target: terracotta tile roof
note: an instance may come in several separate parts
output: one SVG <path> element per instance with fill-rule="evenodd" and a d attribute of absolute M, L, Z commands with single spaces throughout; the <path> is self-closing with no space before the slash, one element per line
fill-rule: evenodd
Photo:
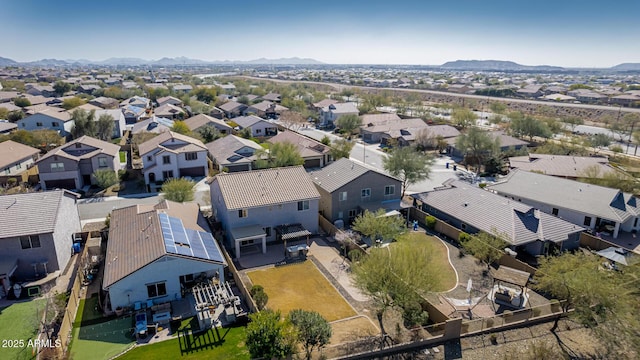
<path fill-rule="evenodd" d="M 302 166 L 276 168 L 246 172 L 219 174 L 213 180 L 218 183 L 225 203 L 228 210 L 233 210 L 247 208 L 252 208 L 319 198 L 320 196 L 312 181 Z"/>

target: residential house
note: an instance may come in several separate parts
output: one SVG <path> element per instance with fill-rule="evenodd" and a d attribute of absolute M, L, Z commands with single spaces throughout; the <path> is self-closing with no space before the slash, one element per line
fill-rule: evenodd
<path fill-rule="evenodd" d="M 37 130 L 48 129 L 57 131 L 61 136 L 66 137 L 70 136 L 74 123 L 69 112 L 65 111 L 59 111 L 59 109 L 47 108 L 20 120 L 17 123 L 19 129 L 32 131 L 33 130 Z"/>
<path fill-rule="evenodd" d="M 250 115 L 248 116 L 236 117 L 233 121 L 237 124 L 240 130 L 246 129 L 250 129 L 252 137 L 264 137 L 275 136 L 277 133 L 277 125 L 254 115 Z"/>
<path fill-rule="evenodd" d="M 288 108 L 278 105 L 275 103 L 266 100 L 249 106 L 243 112 L 245 115 L 249 114 L 253 114 L 262 118 L 267 119 L 277 119 L 279 114 L 283 111 L 289 110 Z"/>
<path fill-rule="evenodd" d="M 539 97 L 544 93 L 540 90 L 542 89 L 542 85 L 531 84 L 517 90 L 516 93 L 520 96 L 530 98 L 535 98 Z"/>
<path fill-rule="evenodd" d="M 128 125 L 134 124 L 143 119 L 146 115 L 146 110 L 145 108 L 129 105 L 121 108 L 125 118 L 125 124 L 130 124 Z"/>
<path fill-rule="evenodd" d="M 160 107 L 166 104 L 174 105 L 179 107 L 183 105 L 183 102 L 179 99 L 172 96 L 167 96 L 156 99 L 159 108 Z"/>
<path fill-rule="evenodd" d="M 277 93 L 269 93 L 261 97 L 264 100 L 272 102 L 279 103 L 281 102 L 281 95 Z"/>
<path fill-rule="evenodd" d="M 31 95 L 25 94 L 20 97 L 27 99 L 32 105 L 36 105 L 45 104 L 55 99 L 53 98 L 55 97 L 46 97 L 41 95 L 37 95 L 33 96 Z"/>
<path fill-rule="evenodd" d="M 578 89 L 572 90 L 567 92 L 567 95 L 575 97 L 577 101 L 584 103 L 594 103 L 603 102 L 607 100 L 607 96 L 601 94 L 589 89 Z"/>
<path fill-rule="evenodd" d="M 109 170 L 117 173 L 121 168 L 119 153 L 120 146 L 87 136 L 83 136 L 50 151 L 37 161 L 41 185 L 43 189 L 61 188 L 70 189 L 78 189 L 95 184 L 95 178 L 93 174 L 98 170 Z"/>
<path fill-rule="evenodd" d="M 330 104 L 325 107 L 321 108 L 320 113 L 320 118 L 318 124 L 321 128 L 333 128 L 335 123 L 341 116 L 348 115 L 352 115 L 359 116 L 359 111 L 355 103 L 348 102 L 346 103 L 334 103 Z"/>
<path fill-rule="evenodd" d="M 572 102 L 576 101 L 576 98 L 571 96 L 558 93 L 554 93 L 546 95 L 545 95 L 539 98 L 543 100 L 544 100 L 560 102 Z"/>
<path fill-rule="evenodd" d="M 207 148 L 201 141 L 182 134 L 175 133 L 171 131 L 167 131 L 139 145 L 139 153 L 143 163 L 143 173 L 146 183 L 149 187 L 158 183 L 162 183 L 168 179 L 180 177 L 199 177 L 206 176 L 208 172 Z"/>
<path fill-rule="evenodd" d="M 93 99 L 88 102 L 91 104 L 97 106 L 103 109 L 117 109 L 119 106 L 119 101 L 116 99 L 102 96 Z"/>
<path fill-rule="evenodd" d="M 232 135 L 228 135 L 206 144 L 208 151 L 213 163 L 213 167 L 220 172 L 229 172 L 248 171 L 254 169 L 254 163 L 257 159 L 255 155 L 256 151 L 264 149 L 260 145 L 251 140 L 246 139 Z"/>
<path fill-rule="evenodd" d="M 167 118 L 172 119 L 180 119 L 184 118 L 186 114 L 184 110 L 176 106 L 169 103 L 166 103 L 153 110 L 155 115 L 155 116 Z"/>
<path fill-rule="evenodd" d="M 61 189 L 56 191 L 40 192 L 0 196 L 0 242 L 2 250 L 0 254 L 0 298 L 4 297 L 11 289 L 14 282 L 19 283 L 35 279 L 47 279 L 43 282 L 52 281 L 65 271 L 71 258 L 74 234 L 80 232 L 81 228 L 76 201 L 78 195 Z"/>
<path fill-rule="evenodd" d="M 83 84 L 76 87 L 76 91 L 80 93 L 88 94 L 90 95 L 97 90 L 101 89 L 102 88 L 98 85 L 87 84 Z"/>
<path fill-rule="evenodd" d="M 11 102 L 7 102 L 5 103 L 0 103 L 0 108 L 4 108 L 5 109 L 9 112 L 16 111 L 20 111 L 23 109 L 15 105 Z"/>
<path fill-rule="evenodd" d="M 188 93 L 193 90 L 193 87 L 190 85 L 177 84 L 173 86 L 173 90 L 176 92 L 185 94 Z"/>
<path fill-rule="evenodd" d="M 95 111 L 95 115 L 94 117 L 95 121 L 98 121 L 100 117 L 104 115 L 111 116 L 114 121 L 114 126 L 113 131 L 112 138 L 119 138 L 123 136 L 126 130 L 126 119 L 124 114 L 122 110 L 118 108 L 113 109 L 103 109 Z"/>
<path fill-rule="evenodd" d="M 15 130 L 17 129 L 17 125 L 8 121 L 4 121 L 0 120 L 0 135 L 5 135 L 9 134 Z"/>
<path fill-rule="evenodd" d="M 333 161 L 330 152 L 331 148 L 314 139 L 308 137 L 293 131 L 283 131 L 269 139 L 268 142 L 274 144 L 287 142 L 293 144 L 297 149 L 299 153 L 304 160 L 304 167 L 308 169 L 315 168 L 321 168 Z"/>
<path fill-rule="evenodd" d="M 500 146 L 499 150 L 504 152 L 511 149 L 518 150 L 525 148 L 530 144 L 523 140 L 507 135 L 501 131 L 490 131 L 486 133 L 494 140 L 498 142 Z M 456 138 L 449 138 L 445 140 L 448 142 L 447 149 L 447 153 L 454 157 L 463 157 L 466 155 L 465 152 L 461 150 L 456 147 Z"/>
<path fill-rule="evenodd" d="M 133 106 L 146 109 L 151 107 L 151 101 L 147 98 L 138 96 L 134 96 L 132 97 L 124 100 L 120 103 L 120 107 L 125 108 L 129 106 Z"/>
<path fill-rule="evenodd" d="M 381 208 L 389 211 L 400 209 L 400 205 L 402 190 L 402 182 L 398 179 L 358 164 L 348 158 L 342 158 L 321 169 L 310 173 L 309 176 L 314 183 L 320 194 L 319 210 L 321 214 L 331 222 L 342 221 L 347 224 L 351 224 L 356 216 L 367 210 L 374 212 Z"/>
<path fill-rule="evenodd" d="M 603 157 L 585 157 L 542 154 L 536 154 L 532 153 L 526 156 L 509 157 L 509 167 L 512 169 L 519 169 L 525 171 L 535 172 L 574 180 L 587 177 L 594 178 L 603 178 L 605 175 L 617 172 L 614 168 L 610 166 L 607 158 Z"/>
<path fill-rule="evenodd" d="M 209 231 L 206 220 L 195 203 L 177 203 L 164 200 L 155 205 L 135 205 L 113 210 L 111 215 L 102 289 L 108 294 L 105 304 L 107 309 L 114 311 L 118 308 L 134 307 L 138 304 L 161 304 L 183 298 L 186 289 L 193 285 L 198 278 L 216 278 L 222 284 L 225 280 L 224 275 L 227 264 L 217 243 Z"/>
<path fill-rule="evenodd" d="M 49 85 L 27 84 L 25 84 L 25 93 L 33 96 L 37 96 L 50 97 L 56 96 L 56 93 L 53 87 L 54 86 Z"/>
<path fill-rule="evenodd" d="M 34 164 L 34 163 L 38 158 L 40 150 L 11 140 L 0 142 L 0 185 L 6 185 L 9 179 L 16 179 L 18 184 L 19 184 L 29 181 L 28 171 Z"/>
<path fill-rule="evenodd" d="M 225 233 L 225 243 L 233 251 L 236 258 L 240 258 L 242 249 L 261 244 L 262 253 L 266 253 L 266 242 L 285 241 L 290 237 L 306 236 L 318 233 L 318 204 L 320 196 L 313 183 L 302 166 L 276 168 L 243 172 L 217 174 L 210 187 L 211 202 L 216 218 L 220 222 Z M 295 233 L 290 233 L 290 228 Z"/>
<path fill-rule="evenodd" d="M 334 99 L 324 99 L 320 101 L 312 104 L 311 109 L 314 110 L 319 113 L 321 112 L 323 108 L 329 107 L 331 105 L 339 103 L 339 101 Z"/>
<path fill-rule="evenodd" d="M 536 173 L 519 170 L 514 170 L 503 180 L 493 185 L 487 186 L 489 190 L 497 194 L 529 205 L 543 212 L 556 216 L 572 223 L 594 230 L 599 233 L 612 235 L 616 239 L 620 231 L 627 232 L 637 231 L 640 227 L 638 223 L 638 218 L 640 214 L 639 201 L 634 195 L 623 192 L 619 190 Z"/>
<path fill-rule="evenodd" d="M 361 116 L 362 125 L 360 127 L 362 135 L 363 141 L 371 143 L 380 142 L 382 133 L 372 134 L 366 132 L 362 133 L 362 129 L 367 128 L 373 129 L 376 126 L 384 126 L 393 123 L 395 123 L 401 120 L 399 116 L 395 114 L 391 113 L 383 113 L 379 114 L 366 114 Z"/>
<path fill-rule="evenodd" d="M 223 121 L 204 114 L 199 114 L 185 120 L 184 121 L 191 131 L 197 131 L 205 126 L 209 126 L 214 128 L 222 134 L 231 134 L 233 129 L 233 128 Z"/>
<path fill-rule="evenodd" d="M 624 94 L 620 95 L 614 96 L 609 99 L 609 103 L 624 106 L 632 106 L 638 104 L 640 104 L 640 96 L 631 94 Z"/>
<path fill-rule="evenodd" d="M 0 103 L 6 103 L 11 102 L 14 98 L 18 97 L 19 93 L 15 91 L 0 91 Z"/>
<path fill-rule="evenodd" d="M 143 132 L 161 133 L 165 132 L 170 131 L 174 124 L 173 120 L 160 117 L 154 116 L 148 119 L 143 120 L 134 124 L 131 130 L 131 134 L 134 135 Z"/>
<path fill-rule="evenodd" d="M 233 101 L 227 101 L 227 102 L 219 106 L 219 107 L 224 113 L 227 118 L 231 119 L 242 115 L 247 108 L 248 106 L 244 104 Z"/>
<path fill-rule="evenodd" d="M 360 127 L 360 132 L 364 141 L 371 143 L 381 142 L 386 145 L 391 145 L 388 139 L 396 139 L 401 146 L 407 145 L 414 141 L 416 136 L 429 127 L 422 119 L 416 118 L 413 119 L 391 119 L 387 121 L 370 122 Z"/>
<path fill-rule="evenodd" d="M 481 232 L 500 236 L 509 244 L 510 249 L 519 253 L 523 251 L 534 256 L 551 254 L 556 250 L 560 251 L 576 249 L 579 245 L 580 234 L 584 229 L 580 226 L 551 215 L 513 199 L 507 199 L 503 197 L 481 189 L 474 184 L 456 180 L 447 182 L 445 187 L 438 188 L 432 191 L 411 195 L 415 200 L 416 205 L 429 214 L 469 234 L 474 234 Z"/>
<path fill-rule="evenodd" d="M 234 84 L 230 83 L 226 84 L 220 84 L 218 85 L 222 90 L 224 94 L 233 95 L 236 93 L 236 88 Z"/>

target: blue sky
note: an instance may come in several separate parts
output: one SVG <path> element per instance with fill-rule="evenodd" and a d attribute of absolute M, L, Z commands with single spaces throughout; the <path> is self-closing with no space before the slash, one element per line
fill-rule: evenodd
<path fill-rule="evenodd" d="M 458 59 L 487 59 L 510 60 L 529 65 L 544 64 L 581 67 L 608 67 L 624 62 L 640 62 L 640 27 L 637 19 L 640 12 L 640 1 L 619 1 L 606 3 L 584 0 L 513 0 L 381 1 L 318 0 L 175 1 L 119 0 L 91 1 L 61 0 L 57 1 L 3 0 L 0 23 L 0 56 L 20 61 L 29 61 L 44 58 L 101 60 L 112 57 L 137 57 L 147 59 L 182 56 L 207 60 L 248 60 L 260 58 L 307 57 L 328 63 L 351 64 L 414 64 L 435 65 Z"/>

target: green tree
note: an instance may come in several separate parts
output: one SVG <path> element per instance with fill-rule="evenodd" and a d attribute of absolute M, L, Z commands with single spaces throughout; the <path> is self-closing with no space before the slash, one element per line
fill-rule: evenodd
<path fill-rule="evenodd" d="M 396 216 L 385 216 L 385 212 L 384 209 L 380 209 L 375 212 L 366 211 L 355 218 L 352 228 L 373 240 L 382 239 L 380 240 L 391 241 L 407 231 L 405 221 L 402 217 Z"/>
<path fill-rule="evenodd" d="M 271 310 L 264 310 L 259 312 L 249 315 L 249 323 L 246 329 L 246 345 L 252 358 L 275 359 L 285 358 L 293 353 L 295 341 L 295 330 L 289 321 L 282 321 L 280 311 L 275 312 Z"/>
<path fill-rule="evenodd" d="M 75 109 L 72 113 L 71 119 L 75 122 L 73 128 L 71 132 L 74 139 L 84 136 L 89 136 L 94 137 L 96 132 L 95 113 L 95 109 L 88 112 L 83 109 Z"/>
<path fill-rule="evenodd" d="M 268 296 L 261 285 L 253 285 L 250 290 L 250 294 L 256 304 L 258 310 L 263 310 L 265 307 L 268 301 Z"/>
<path fill-rule="evenodd" d="M 58 132 L 54 130 L 46 129 L 36 130 L 31 132 L 33 140 L 33 145 L 30 146 L 36 147 L 42 150 L 48 151 L 64 143 L 64 138 L 60 136 Z"/>
<path fill-rule="evenodd" d="M 176 120 L 171 128 L 171 131 L 181 134 L 186 135 L 190 135 L 191 131 L 184 121 Z"/>
<path fill-rule="evenodd" d="M 354 114 L 348 114 L 339 117 L 335 122 L 335 125 L 349 137 L 359 128 L 362 122 L 359 116 Z"/>
<path fill-rule="evenodd" d="M 99 117 L 96 123 L 96 134 L 95 132 L 96 138 L 101 140 L 106 141 L 110 140 L 113 136 L 115 125 L 114 120 L 112 116 L 108 114 L 103 114 L 99 116 Z"/>
<path fill-rule="evenodd" d="M 1 107 L 0 108 L 0 119 L 6 119 L 8 118 L 9 110 L 7 108 Z"/>
<path fill-rule="evenodd" d="M 195 184 L 193 181 L 183 178 L 176 178 L 165 181 L 162 187 L 162 190 L 164 194 L 164 199 L 172 201 L 181 203 L 186 202 L 193 201 L 194 197 L 194 188 Z"/>
<path fill-rule="evenodd" d="M 249 98 L 245 95 L 241 95 L 243 96 L 238 97 L 237 102 L 242 104 L 249 105 Z"/>
<path fill-rule="evenodd" d="M 528 116 L 526 116 L 522 118 L 512 118 L 510 125 L 510 129 L 513 134 L 518 137 L 522 137 L 527 136 L 531 142 L 534 137 L 540 137 L 547 138 L 551 137 L 552 133 L 547 124 L 542 121 L 535 118 Z"/>
<path fill-rule="evenodd" d="M 310 311 L 299 309 L 295 309 L 290 312 L 288 316 L 289 320 L 297 330 L 297 339 L 304 346 L 306 358 L 308 360 L 312 359 L 311 355 L 315 348 L 319 349 L 327 345 L 330 341 L 332 330 L 331 326 L 325 318 L 316 311 Z"/>
<path fill-rule="evenodd" d="M 350 88 L 345 88 L 341 91 L 340 95 L 344 97 L 346 97 L 346 101 L 349 102 L 351 97 L 356 93 Z"/>
<path fill-rule="evenodd" d="M 14 104 L 15 105 L 19 107 L 24 108 L 32 105 L 29 99 L 22 97 L 18 97 L 13 100 Z"/>
<path fill-rule="evenodd" d="M 467 131 L 456 138 L 456 148 L 464 154 L 466 163 L 476 163 L 476 171 L 479 172 L 485 158 L 490 155 L 495 146 L 495 142 L 488 133 L 474 126 L 467 129 Z"/>
<path fill-rule="evenodd" d="M 115 171 L 110 169 L 99 169 L 94 172 L 93 175 L 96 181 L 96 185 L 103 189 L 107 188 L 118 183 L 118 177 Z"/>
<path fill-rule="evenodd" d="M 134 150 L 138 152 L 138 149 L 139 145 L 153 138 L 159 134 L 156 133 L 144 131 L 137 133 L 132 135 L 132 137 L 131 142 Z"/>
<path fill-rule="evenodd" d="M 200 136 L 201 136 L 204 143 L 208 143 L 213 141 L 221 137 L 222 137 L 222 135 L 218 129 L 213 126 L 204 126 L 197 130 L 197 131 Z"/>
<path fill-rule="evenodd" d="M 55 92 L 58 96 L 62 96 L 63 95 L 67 92 L 71 90 L 72 86 L 71 84 L 63 81 L 56 81 L 53 86 L 53 88 Z"/>
<path fill-rule="evenodd" d="M 596 152 L 601 149 L 610 145 L 612 141 L 611 137 L 605 134 L 601 133 L 597 134 L 594 134 L 590 136 L 586 139 L 586 145 L 592 147 L 596 149 Z"/>
<path fill-rule="evenodd" d="M 498 114 L 502 114 L 506 111 L 507 107 L 503 102 L 491 102 L 489 106 L 490 110 L 494 113 Z"/>
<path fill-rule="evenodd" d="M 330 153 L 334 160 L 337 160 L 341 158 L 349 158 L 352 149 L 355 144 L 345 139 L 337 139 L 332 143 Z"/>
<path fill-rule="evenodd" d="M 15 110 L 8 113 L 6 119 L 11 122 L 14 123 L 24 118 L 24 114 L 23 112 L 19 110 Z"/>
<path fill-rule="evenodd" d="M 321 140 L 321 143 L 328 146 L 332 143 L 331 142 L 330 138 L 326 135 L 325 134 Z"/>
<path fill-rule="evenodd" d="M 574 117 L 569 117 L 564 119 L 563 122 L 568 125 L 569 125 L 570 128 L 572 133 L 574 132 L 576 127 L 584 124 L 584 122 L 582 118 L 573 116 Z"/>
<path fill-rule="evenodd" d="M 433 157 L 427 154 L 422 153 L 411 147 L 396 147 L 388 156 L 383 158 L 383 167 L 391 175 L 400 179 L 402 183 L 402 190 L 401 197 L 404 197 L 407 187 L 418 182 L 429 178 L 431 167 L 434 161 Z"/>
<path fill-rule="evenodd" d="M 75 97 L 68 98 L 62 101 L 62 107 L 66 110 L 70 110 L 77 107 L 82 105 L 86 103 L 83 99 L 73 96 Z"/>
<path fill-rule="evenodd" d="M 275 143 L 270 145 L 269 149 L 259 149 L 255 154 L 257 159 L 255 164 L 259 168 L 269 168 L 302 165 L 304 161 L 295 145 L 286 141 L 285 142 Z"/>
<path fill-rule="evenodd" d="M 463 248 L 479 260 L 483 262 L 487 265 L 487 269 L 493 263 L 499 260 L 504 253 L 504 250 L 508 245 L 503 236 L 490 234 L 483 232 L 470 236 L 461 242 Z"/>
<path fill-rule="evenodd" d="M 475 125 L 477 118 L 476 114 L 472 111 L 468 109 L 464 108 L 457 108 L 459 109 L 454 109 L 451 115 L 454 124 L 458 127 L 464 129 Z"/>

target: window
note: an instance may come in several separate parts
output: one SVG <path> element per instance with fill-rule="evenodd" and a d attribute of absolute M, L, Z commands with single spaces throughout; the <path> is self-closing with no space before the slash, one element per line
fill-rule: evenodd
<path fill-rule="evenodd" d="M 347 192 L 345 191 L 339 193 L 339 201 L 346 201 L 347 199 Z"/>
<path fill-rule="evenodd" d="M 186 274 L 188 275 L 183 275 L 179 277 L 179 280 L 181 284 L 183 284 L 188 285 L 193 283 L 194 282 L 194 278 L 193 274 Z"/>
<path fill-rule="evenodd" d="M 591 226 L 591 220 L 592 220 L 590 216 L 585 216 L 584 220 L 583 225 L 587 226 Z"/>
<path fill-rule="evenodd" d="M 239 219 L 240 218 L 244 218 L 248 217 L 248 213 L 247 209 L 240 209 L 238 212 Z"/>
<path fill-rule="evenodd" d="M 43 125 L 43 123 L 41 122 L 36 122 L 36 126 L 38 127 L 42 127 Z"/>
<path fill-rule="evenodd" d="M 81 148 L 82 146 L 82 144 L 80 143 L 76 143 L 75 146 L 75 148 Z"/>
<path fill-rule="evenodd" d="M 38 235 L 32 235 L 28 236 L 21 236 L 20 239 L 22 249 L 38 248 L 41 247 L 40 241 Z"/>
<path fill-rule="evenodd" d="M 10 172 L 10 168 L 8 167 L 4 169 L 5 173 L 5 174 L 9 174 Z"/>
<path fill-rule="evenodd" d="M 21 169 L 22 167 L 21 163 L 17 163 L 19 164 L 16 164 L 16 169 Z"/>
<path fill-rule="evenodd" d="M 22 126 L 22 127 L 26 127 L 26 125 L 23 121 Z"/>
<path fill-rule="evenodd" d="M 60 172 L 64 171 L 64 163 L 60 162 L 55 162 L 50 164 L 51 172 Z"/>
<path fill-rule="evenodd" d="M 361 197 L 364 198 L 370 197 L 371 193 L 371 189 L 370 188 L 366 188 L 361 190 Z"/>
<path fill-rule="evenodd" d="M 256 134 L 261 134 L 262 133 L 262 129 L 256 129 Z"/>
<path fill-rule="evenodd" d="M 171 163 L 170 158 L 170 156 L 166 155 L 164 156 L 163 157 L 163 164 L 169 164 Z"/>
<path fill-rule="evenodd" d="M 58 127 L 59 125 L 59 123 L 57 122 L 52 122 L 52 127 Z"/>
<path fill-rule="evenodd" d="M 186 153 L 185 156 L 186 160 L 189 161 L 197 160 L 198 157 L 196 156 L 198 155 L 197 152 L 188 152 L 190 153 Z"/>
<path fill-rule="evenodd" d="M 552 215 L 557 216 L 558 216 L 559 210 L 556 208 L 552 208 Z"/>
<path fill-rule="evenodd" d="M 147 160 L 150 161 L 154 160 L 153 159 L 152 156 L 147 156 Z"/>
<path fill-rule="evenodd" d="M 461 223 L 461 228 L 462 230 L 466 230 L 467 229 L 467 225 L 465 223 Z"/>
<path fill-rule="evenodd" d="M 638 218 L 636 218 L 634 219 L 634 223 L 633 227 L 637 227 L 638 222 Z"/>
<path fill-rule="evenodd" d="M 339 212 L 338 213 L 338 217 L 339 219 L 343 219 L 343 212 L 341 211 Z"/>
<path fill-rule="evenodd" d="M 168 171 L 163 171 L 163 179 L 170 179 L 174 177 L 173 172 L 174 171 L 170 170 Z"/>
<path fill-rule="evenodd" d="M 298 211 L 302 211 L 310 209 L 309 208 L 309 201 L 307 200 L 303 201 L 299 201 L 298 204 Z"/>
<path fill-rule="evenodd" d="M 389 186 L 385 186 L 385 190 L 384 194 L 385 196 L 390 195 L 394 195 L 395 193 L 395 185 L 387 185 Z"/>
<path fill-rule="evenodd" d="M 105 157 L 101 157 L 97 159 L 99 160 L 98 161 L 99 167 L 107 167 L 107 158 Z"/>
<path fill-rule="evenodd" d="M 164 282 L 159 282 L 161 283 L 149 284 L 147 285 L 148 297 L 151 298 L 164 296 L 167 294 L 166 287 L 166 283 Z"/>
<path fill-rule="evenodd" d="M 351 209 L 348 214 L 349 216 L 349 218 L 355 218 L 357 215 L 357 211 L 355 209 Z"/>
<path fill-rule="evenodd" d="M 243 246 L 251 245 L 255 242 L 254 241 L 253 239 L 249 240 L 244 240 L 240 242 L 240 245 Z"/>

